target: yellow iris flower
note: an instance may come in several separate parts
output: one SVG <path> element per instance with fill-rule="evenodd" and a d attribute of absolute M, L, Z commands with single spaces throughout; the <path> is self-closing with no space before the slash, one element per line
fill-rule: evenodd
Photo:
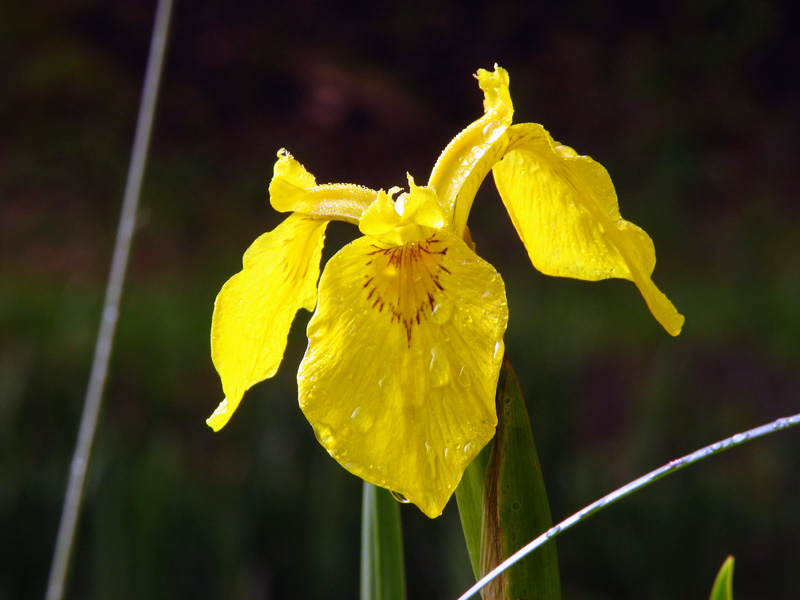
<path fill-rule="evenodd" d="M 299 307 L 314 312 L 307 328 L 309 343 L 298 372 L 299 404 L 321 444 L 347 470 L 369 482 L 400 494 L 430 517 L 439 516 L 469 463 L 493 436 L 497 420 L 494 396 L 503 355 L 507 313 L 504 283 L 497 271 L 474 252 L 466 223 L 475 194 L 490 169 L 500 195 L 535 267 L 545 274 L 595 280 L 616 277 L 634 281 L 655 317 L 671 335 L 679 334 L 684 319 L 650 279 L 655 263 L 654 247 L 646 232 L 621 217 L 610 176 L 600 164 L 554 141 L 542 126 L 528 123 L 513 125 L 508 73 L 497 65 L 492 73 L 481 69 L 476 75 L 484 96 L 485 114 L 456 136 L 437 159 L 427 186 L 417 186 L 409 175 L 407 193 L 393 187 L 388 193 L 350 184 L 317 184 L 314 177 L 285 150 L 280 150 L 269 189 L 272 207 L 291 214 L 277 228 L 259 237 L 243 256 L 243 270 L 226 282 L 216 300 L 211 333 L 212 358 L 222 381 L 225 399 L 207 422 L 216 431 L 227 423 L 248 387 L 274 375 L 282 359 L 290 326 Z M 332 256 L 320 278 L 320 261 L 326 226 L 331 219 L 352 222 L 364 234 Z"/>

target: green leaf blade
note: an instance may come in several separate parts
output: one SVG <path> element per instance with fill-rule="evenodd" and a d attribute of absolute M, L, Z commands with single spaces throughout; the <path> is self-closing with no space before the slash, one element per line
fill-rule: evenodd
<path fill-rule="evenodd" d="M 405 600 L 406 596 L 405 575 L 402 534 L 400 520 L 399 505 L 389 491 L 364 482 L 363 486 L 362 509 L 361 562 L 361 581 L 360 600 Z"/>
<path fill-rule="evenodd" d="M 484 451 L 468 468 L 456 493 L 469 554 L 477 577 L 484 575 L 524 545 L 551 527 L 552 520 L 529 418 L 517 379 L 509 361 L 505 359 L 498 383 L 497 401 L 498 427 L 489 455 Z M 550 543 L 488 585 L 483 591 L 484 599 L 560 600 L 561 596 L 560 583 L 555 543 Z"/>
<path fill-rule="evenodd" d="M 733 556 L 729 556 L 725 561 L 719 571 L 715 580 L 710 596 L 710 600 L 733 600 L 733 574 L 735 561 Z"/>

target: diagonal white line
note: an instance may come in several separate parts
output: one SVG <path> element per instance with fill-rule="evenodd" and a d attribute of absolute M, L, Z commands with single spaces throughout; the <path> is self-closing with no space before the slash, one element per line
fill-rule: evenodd
<path fill-rule="evenodd" d="M 142 180 L 146 162 L 165 52 L 173 0 L 159 0 L 157 7 L 130 163 L 102 315 L 76 445 L 71 464 L 67 488 L 45 598 L 49 600 L 61 600 L 73 545 L 83 496 L 83 490 L 100 408 L 119 312 L 119 307 L 136 219 Z"/>

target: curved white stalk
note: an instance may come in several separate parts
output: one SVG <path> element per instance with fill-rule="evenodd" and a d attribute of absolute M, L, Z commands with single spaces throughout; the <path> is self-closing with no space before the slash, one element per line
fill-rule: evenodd
<path fill-rule="evenodd" d="M 120 302 L 136 220 L 141 186 L 148 150 L 165 51 L 173 0 L 159 0 L 158 2 L 137 123 L 120 218 L 98 335 L 75 449 L 70 468 L 69 477 L 46 593 L 45 600 L 58 600 L 62 598 L 79 515 L 83 499 L 83 491 L 104 388 L 118 319 Z"/>
<path fill-rule="evenodd" d="M 681 458 L 676 459 L 625 485 L 592 503 L 566 519 L 555 525 L 520 549 L 487 574 L 461 596 L 457 600 L 467 600 L 503 572 L 546 542 L 590 515 L 595 513 L 603 508 L 665 476 L 700 460 L 751 440 L 800 424 L 800 413 L 789 417 L 785 417 L 735 435 L 695 451 Z"/>

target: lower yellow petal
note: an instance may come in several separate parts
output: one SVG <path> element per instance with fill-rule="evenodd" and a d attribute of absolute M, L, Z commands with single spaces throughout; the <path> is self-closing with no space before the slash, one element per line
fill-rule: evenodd
<path fill-rule="evenodd" d="M 506 156 L 492 168 L 498 190 L 535 267 L 544 274 L 594 280 L 616 277 L 631 280 L 637 285 L 653 315 L 672 336 L 680 332 L 684 318 L 650 279 L 655 263 L 655 251 L 652 241 L 644 231 L 621 217 L 614 188 L 607 171 L 597 162 L 555 142 L 540 124 L 521 124 L 508 128 L 509 145 Z"/>
<path fill-rule="evenodd" d="M 431 517 L 439 516 L 468 464 L 493 436 L 496 423 L 494 395 L 504 348 L 502 339 L 507 323 L 507 306 L 503 281 L 491 265 L 478 257 L 460 238 L 446 231 L 436 231 L 423 240 L 395 247 L 364 236 L 344 248 L 329 261 L 320 281 L 318 308 L 308 325 L 309 345 L 298 374 L 300 405 L 322 445 L 348 470 L 367 481 L 399 493 Z"/>
<path fill-rule="evenodd" d="M 313 310 L 316 304 L 316 284 L 319 277 L 319 266 L 327 221 L 311 219 L 304 215 L 292 214 L 274 230 L 259 237 L 246 252 L 243 259 L 243 270 L 228 280 L 217 297 L 212 320 L 211 343 L 212 359 L 221 378 L 224 392 L 226 397 L 207 422 L 215 431 L 225 425 L 238 405 L 245 391 L 255 384 L 274 375 L 282 359 L 290 326 L 299 307 Z"/>

